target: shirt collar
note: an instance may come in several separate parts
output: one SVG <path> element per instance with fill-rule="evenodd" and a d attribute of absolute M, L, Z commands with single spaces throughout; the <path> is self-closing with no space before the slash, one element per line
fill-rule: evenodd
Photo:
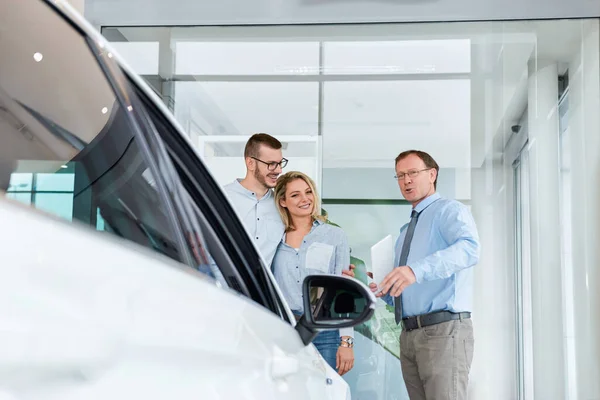
<path fill-rule="evenodd" d="M 313 222 L 312 227 L 310 232 L 311 232 L 317 227 L 321 225 L 325 224 L 325 222 L 318 219 L 317 219 Z M 281 241 L 282 243 L 287 245 L 285 242 L 287 233 L 284 233 L 282 238 Z"/>
<path fill-rule="evenodd" d="M 437 192 L 429 196 L 420 202 L 420 203 L 413 209 L 419 213 L 421 212 L 430 205 L 441 197 Z"/>
<path fill-rule="evenodd" d="M 316 219 L 313 222 L 310 232 L 311 233 L 318 227 L 321 225 L 325 224 L 325 222 L 318 219 Z"/>
<path fill-rule="evenodd" d="M 256 200 L 256 193 L 246 188 L 240 183 L 242 179 L 239 179 L 239 178 L 234 180 L 233 185 L 233 189 L 237 192 L 241 194 L 243 194 Z M 270 198 L 273 194 L 273 190 L 269 189 L 267 192 L 260 200 L 266 199 Z"/>

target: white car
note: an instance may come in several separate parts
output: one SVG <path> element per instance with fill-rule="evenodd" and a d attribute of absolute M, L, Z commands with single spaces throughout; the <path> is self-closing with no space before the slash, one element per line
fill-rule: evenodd
<path fill-rule="evenodd" d="M 350 278 L 312 275 L 304 280 L 305 308 L 313 310 L 296 323 L 275 282 L 222 191 L 199 158 L 190 141 L 155 94 L 121 62 L 101 36 L 63 1 L 0 0 L 0 213 L 0 240 L 3 256 L 0 265 L 0 399 L 303 399 L 348 400 L 348 386 L 321 358 L 311 342 L 318 331 L 356 325 L 372 317 L 375 299 L 366 286 Z M 310 303 L 312 289 L 319 289 L 318 303 Z"/>

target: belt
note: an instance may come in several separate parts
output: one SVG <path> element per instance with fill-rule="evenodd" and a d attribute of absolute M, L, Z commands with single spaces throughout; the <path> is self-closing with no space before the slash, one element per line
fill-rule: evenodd
<path fill-rule="evenodd" d="M 453 320 L 469 319 L 471 316 L 471 312 L 465 312 L 455 313 L 448 311 L 439 311 L 432 313 L 419 315 L 402 319 L 402 325 L 404 330 L 409 331 L 423 327 L 437 324 Z"/>

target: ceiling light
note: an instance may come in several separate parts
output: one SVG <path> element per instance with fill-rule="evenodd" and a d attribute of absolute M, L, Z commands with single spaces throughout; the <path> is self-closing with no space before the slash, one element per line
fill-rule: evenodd
<path fill-rule="evenodd" d="M 36 62 L 41 62 L 43 58 L 43 54 L 38 52 L 34 53 L 33 57 Z"/>
<path fill-rule="evenodd" d="M 62 170 L 63 169 L 67 169 L 69 167 L 66 165 L 61 165 Z"/>
<path fill-rule="evenodd" d="M 133 109 L 131 105 L 127 107 L 128 111 L 132 111 L 132 109 Z"/>
<path fill-rule="evenodd" d="M 109 58 L 112 58 L 113 57 L 112 53 L 109 52 L 108 55 Z"/>
<path fill-rule="evenodd" d="M 102 111 L 102 114 L 106 114 L 108 112 L 108 108 L 107 107 L 103 107 L 101 111 Z"/>

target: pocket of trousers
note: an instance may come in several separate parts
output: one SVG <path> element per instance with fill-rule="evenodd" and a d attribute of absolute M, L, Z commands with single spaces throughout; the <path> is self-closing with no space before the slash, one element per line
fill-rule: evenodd
<path fill-rule="evenodd" d="M 449 321 L 429 326 L 422 328 L 424 336 L 428 338 L 450 338 L 454 337 L 457 332 L 457 326 L 456 321 Z"/>

